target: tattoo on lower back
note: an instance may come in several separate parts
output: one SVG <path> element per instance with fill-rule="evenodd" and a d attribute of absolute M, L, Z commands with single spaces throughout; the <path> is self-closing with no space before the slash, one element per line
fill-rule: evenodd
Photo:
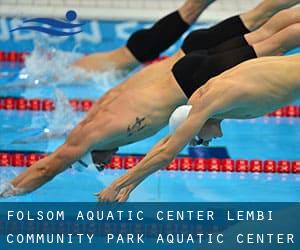
<path fill-rule="evenodd" d="M 133 125 L 129 125 L 127 129 L 127 132 L 128 136 L 131 136 L 137 132 L 138 132 L 145 128 L 146 126 L 145 122 L 146 118 L 144 117 L 141 118 L 137 117 L 136 116 L 136 120 L 134 124 Z"/>

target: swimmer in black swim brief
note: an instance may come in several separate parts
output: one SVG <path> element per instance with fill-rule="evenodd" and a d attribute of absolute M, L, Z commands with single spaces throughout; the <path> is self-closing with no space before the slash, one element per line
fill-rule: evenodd
<path fill-rule="evenodd" d="M 276 37 L 282 44 L 285 40 L 279 39 L 280 35 L 273 36 L 277 31 L 282 36 L 286 37 L 283 33 L 288 30 L 293 28 L 293 24 L 300 22 L 300 8 L 293 8 L 284 10 L 276 14 L 264 25 L 255 32 L 247 33 L 248 29 L 243 22 L 243 19 L 247 19 L 242 15 L 232 17 L 216 25 L 209 29 L 203 30 L 198 30 L 191 33 L 185 40 L 182 46 L 182 50 L 189 55 L 177 61 L 172 70 L 175 78 L 187 97 L 188 97 L 200 86 L 211 78 L 236 65 L 242 62 L 256 57 L 256 53 L 252 45 L 262 47 L 272 41 L 264 42 L 270 37 Z M 200 138 L 192 142 L 199 144 L 203 143 L 203 140 Z M 94 152 L 94 155 L 99 154 L 98 159 L 100 159 L 100 154 L 99 150 L 98 153 Z M 203 43 L 203 41 L 210 41 L 210 43 Z M 217 43 L 217 47 L 210 48 Z M 237 37 L 229 39 L 232 35 Z M 220 42 L 227 39 L 228 40 L 220 44 Z M 208 40 L 203 38 L 208 35 Z M 295 36 L 295 33 L 289 36 Z M 203 49 L 210 47 L 208 50 Z M 245 34 L 241 36 L 238 35 Z"/>
<path fill-rule="evenodd" d="M 169 47 L 177 41 L 190 27 L 197 19 L 202 12 L 211 4 L 216 0 L 186 0 L 180 8 L 157 21 L 153 26 L 147 29 L 143 29 L 133 33 L 128 40 L 125 46 L 109 52 L 94 53 L 83 57 L 76 61 L 73 65 L 89 71 L 104 71 L 113 68 L 117 70 L 129 70 L 138 65 L 145 62 L 156 58 Z M 270 0 L 264 0 L 252 9 L 239 15 L 227 19 L 207 29 L 203 29 L 193 32 L 188 36 L 187 40 L 193 48 L 193 50 L 203 50 L 210 49 L 230 39 L 241 36 L 245 34 L 256 30 L 263 25 L 274 15 L 280 11 L 291 7 L 300 2 L 300 0 L 282 0 L 278 1 Z M 197 44 L 192 43 L 197 40 Z"/>
<path fill-rule="evenodd" d="M 207 86 L 205 80 L 243 61 L 253 57 L 272 56 L 277 55 L 300 44 L 299 29 L 293 27 L 279 32 L 267 39 L 251 46 L 199 58 L 196 51 L 182 59 L 184 52 L 180 51 L 175 55 L 164 61 L 146 67 L 96 101 L 86 116 L 71 132 L 65 142 L 54 152 L 36 163 L 11 181 L 13 188 L 9 195 L 18 195 L 31 192 L 48 182 L 57 175 L 65 170 L 89 151 L 98 150 L 108 150 L 141 140 L 154 134 L 166 125 L 173 111 L 178 107 L 187 103 L 188 97 L 195 88 L 202 85 Z M 200 137 L 205 141 L 218 135 L 208 126 L 205 134 Z M 194 59 L 196 63 L 189 63 Z M 0 193 L 4 197 L 7 193 Z M 182 74 L 191 74 L 188 77 Z M 192 85 L 186 87 L 191 81 Z"/>

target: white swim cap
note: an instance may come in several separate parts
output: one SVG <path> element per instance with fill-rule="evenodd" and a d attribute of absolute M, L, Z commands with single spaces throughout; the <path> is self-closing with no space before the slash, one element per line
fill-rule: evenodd
<path fill-rule="evenodd" d="M 169 120 L 169 131 L 171 134 L 175 133 L 176 130 L 187 118 L 191 109 L 192 109 L 192 105 L 185 105 L 178 107 L 172 114 Z"/>

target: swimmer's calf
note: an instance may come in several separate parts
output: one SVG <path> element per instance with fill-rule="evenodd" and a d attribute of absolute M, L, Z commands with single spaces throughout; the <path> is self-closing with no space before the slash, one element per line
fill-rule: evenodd
<path fill-rule="evenodd" d="M 144 234 L 107 234 L 107 244 L 144 244 L 144 242 L 143 238 Z"/>

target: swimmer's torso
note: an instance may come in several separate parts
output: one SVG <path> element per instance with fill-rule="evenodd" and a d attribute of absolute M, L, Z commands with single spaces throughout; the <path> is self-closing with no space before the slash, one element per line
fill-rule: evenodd
<path fill-rule="evenodd" d="M 99 101 L 94 108 L 95 112 L 94 116 L 100 116 L 96 119 L 100 123 L 105 111 L 105 116 L 108 121 L 113 120 L 119 120 L 121 128 L 119 128 L 120 133 L 115 136 L 115 144 L 118 146 L 136 141 L 151 135 L 166 125 L 171 114 L 177 106 L 184 104 L 187 100 L 180 88 L 177 84 L 171 72 L 172 65 L 178 60 L 179 53 L 174 57 L 147 67 L 143 69 L 135 75 L 131 77 Z M 109 141 L 109 145 L 102 144 L 105 148 L 115 146 L 113 141 Z M 101 149 L 101 146 L 97 148 Z"/>
<path fill-rule="evenodd" d="M 165 118 L 166 114 L 170 114 L 177 106 L 183 104 L 187 100 L 184 95 L 173 76 L 171 69 L 174 64 L 183 54 L 178 53 L 171 57 L 163 61 L 151 65 L 145 68 L 125 81 L 122 87 L 122 98 L 126 98 L 127 102 L 130 106 L 129 113 L 131 109 L 135 113 L 144 113 L 155 120 L 160 119 L 166 120 L 170 117 Z M 122 107 L 118 108 L 122 110 Z"/>

